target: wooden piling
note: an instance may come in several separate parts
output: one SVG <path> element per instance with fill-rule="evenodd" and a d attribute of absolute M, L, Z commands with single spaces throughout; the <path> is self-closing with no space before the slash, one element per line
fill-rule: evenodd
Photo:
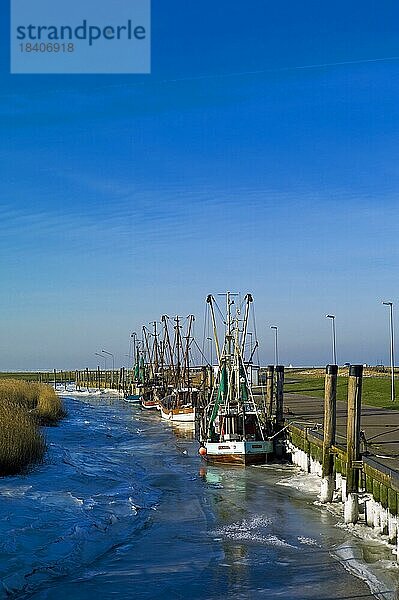
<path fill-rule="evenodd" d="M 347 453 L 346 476 L 346 493 L 347 499 L 345 503 L 345 523 L 356 523 L 358 519 L 358 498 L 359 476 L 359 466 L 358 462 L 361 458 L 360 453 L 360 425 L 363 365 L 351 365 L 349 370 L 348 391 L 347 435 Z"/>
<path fill-rule="evenodd" d="M 326 369 L 325 382 L 324 422 L 323 452 L 322 467 L 321 498 L 322 503 L 332 502 L 335 488 L 334 459 L 332 452 L 332 447 L 335 443 L 336 427 L 336 399 L 337 379 L 338 369 L 337 365 L 327 365 Z"/>
<path fill-rule="evenodd" d="M 120 372 L 120 379 L 119 392 L 121 393 L 125 393 L 125 367 L 121 367 Z"/>
<path fill-rule="evenodd" d="M 273 406 L 274 384 L 274 365 L 268 365 L 266 372 L 266 406 L 267 414 L 269 418 L 272 416 Z"/>
<path fill-rule="evenodd" d="M 283 428 L 284 424 L 283 407 L 283 399 L 284 377 L 284 366 L 278 364 L 276 367 L 276 429 L 277 431 Z"/>

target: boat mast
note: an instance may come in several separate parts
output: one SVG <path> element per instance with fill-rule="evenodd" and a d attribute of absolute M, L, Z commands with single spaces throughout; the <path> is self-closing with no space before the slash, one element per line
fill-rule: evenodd
<path fill-rule="evenodd" d="M 154 367 L 154 375 L 155 377 L 158 371 L 159 361 L 159 359 L 158 340 L 157 339 L 157 323 L 158 322 L 154 321 L 152 322 L 154 329 L 154 342 L 153 347 Z"/>
<path fill-rule="evenodd" d="M 168 322 L 169 317 L 166 315 L 164 315 L 160 318 L 164 325 L 164 336 L 169 354 L 171 374 L 171 380 L 175 382 L 175 371 L 173 353 L 172 347 L 171 345 L 169 332 L 167 320 Z"/>
<path fill-rule="evenodd" d="M 152 374 L 152 379 L 154 376 L 154 372 L 152 362 L 152 356 L 149 347 L 147 332 L 146 328 L 147 327 L 143 326 L 143 334 L 145 346 L 145 352 L 147 353 L 147 357 L 150 369 L 150 373 Z"/>
<path fill-rule="evenodd" d="M 159 344 L 159 370 L 161 378 L 161 383 L 164 388 L 165 384 L 165 339 L 160 339 Z M 159 334 L 159 338 L 160 336 L 162 334 Z"/>
<path fill-rule="evenodd" d="M 253 299 L 252 295 L 248 293 L 245 297 L 246 302 L 243 329 L 241 344 L 241 353 L 244 358 L 245 349 L 245 345 L 247 333 L 248 320 L 249 316 L 250 305 L 253 301 Z"/>
<path fill-rule="evenodd" d="M 234 300 L 231 300 L 231 292 L 227 290 L 226 297 L 226 319 L 227 317 L 226 326 L 226 349 L 227 359 L 226 364 L 228 375 L 229 382 L 228 397 L 229 406 L 233 400 L 234 396 L 233 396 L 237 382 L 234 379 L 234 368 L 233 364 L 232 343 L 233 340 L 232 329 L 231 305 L 234 304 Z"/>
<path fill-rule="evenodd" d="M 137 333 L 133 332 L 130 337 L 133 338 L 132 347 L 132 367 L 131 371 L 132 375 L 130 379 L 130 382 L 135 381 L 135 373 L 137 362 L 136 350 L 137 340 Z"/>
<path fill-rule="evenodd" d="M 237 402 L 242 411 L 243 438 L 246 439 L 246 429 L 245 424 L 246 414 L 245 399 L 242 394 L 242 384 L 247 385 L 247 381 L 245 369 L 239 342 L 239 336 L 240 332 L 239 323 L 239 314 L 236 315 L 235 323 L 236 329 L 234 354 L 235 390 Z M 245 317 L 244 318 L 244 323 L 243 332 L 246 330 Z"/>
<path fill-rule="evenodd" d="M 194 320 L 194 315 L 190 315 L 186 318 L 188 319 L 187 331 L 187 335 L 185 336 L 186 342 L 185 351 L 184 349 L 183 368 L 182 381 L 184 385 L 187 376 L 187 388 L 190 389 L 190 384 L 189 361 L 189 357 L 190 341 L 192 324 Z"/>
<path fill-rule="evenodd" d="M 217 356 L 218 362 L 220 365 L 221 358 L 220 347 L 217 332 L 216 322 L 214 308 L 213 304 L 214 300 L 213 296 L 212 295 L 208 295 L 206 301 L 209 304 L 211 313 L 212 322 L 214 337 Z"/>
<path fill-rule="evenodd" d="M 176 379 L 176 389 L 177 387 L 178 389 L 181 384 L 181 373 L 180 354 L 181 338 L 180 333 L 179 316 L 176 316 L 175 319 L 176 324 L 175 327 L 175 341 L 176 349 L 177 357 L 176 355 L 177 360 Z"/>

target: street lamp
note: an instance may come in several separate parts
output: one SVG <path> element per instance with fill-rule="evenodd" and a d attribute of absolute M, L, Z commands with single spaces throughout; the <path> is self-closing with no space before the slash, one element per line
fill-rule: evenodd
<path fill-rule="evenodd" d="M 112 367 L 113 371 L 115 369 L 114 362 L 114 356 L 111 352 L 103 350 L 101 352 L 105 354 L 110 355 L 112 358 Z"/>
<path fill-rule="evenodd" d="M 335 319 L 335 315 L 327 314 L 326 317 L 327 318 L 331 319 L 332 325 L 332 356 L 333 364 L 335 365 L 337 364 L 336 349 L 336 340 Z"/>
<path fill-rule="evenodd" d="M 95 355 L 98 356 L 104 360 L 104 370 L 106 370 L 106 359 L 107 361 L 106 357 L 101 354 L 96 352 Z"/>
<path fill-rule="evenodd" d="M 279 363 L 278 350 L 278 327 L 276 326 L 270 326 L 271 329 L 275 330 L 275 365 L 276 367 Z"/>
<path fill-rule="evenodd" d="M 393 316 L 393 302 L 389 301 L 382 301 L 383 305 L 389 306 L 390 312 L 390 352 L 391 374 L 391 401 L 394 402 L 395 400 L 395 396 L 394 373 L 394 339 Z"/>
<path fill-rule="evenodd" d="M 112 357 L 112 365 L 111 382 L 111 388 L 113 388 L 114 376 L 114 372 L 115 368 L 114 363 L 114 356 L 112 352 L 106 351 L 103 349 L 101 352 L 108 355 Z"/>

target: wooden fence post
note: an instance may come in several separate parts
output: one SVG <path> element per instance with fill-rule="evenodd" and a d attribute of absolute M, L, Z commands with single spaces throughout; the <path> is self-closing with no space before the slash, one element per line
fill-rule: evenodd
<path fill-rule="evenodd" d="M 270 418 L 272 416 L 273 406 L 274 384 L 274 365 L 268 365 L 266 372 L 266 406 L 267 414 Z"/>
<path fill-rule="evenodd" d="M 276 382 L 276 429 L 277 431 L 283 428 L 284 424 L 283 407 L 283 400 L 284 378 L 284 366 L 278 365 L 276 368 L 277 381 Z"/>
<path fill-rule="evenodd" d="M 325 379 L 324 423 L 323 453 L 322 466 L 321 499 L 322 503 L 332 502 L 335 488 L 334 457 L 332 453 L 332 447 L 335 443 L 336 425 L 336 397 L 338 365 L 327 365 Z"/>
<path fill-rule="evenodd" d="M 346 495 L 344 517 L 346 523 L 356 523 L 359 515 L 358 502 L 359 473 L 360 447 L 360 425 L 363 365 L 351 365 L 349 370 L 348 391 L 347 441 L 346 487 Z"/>

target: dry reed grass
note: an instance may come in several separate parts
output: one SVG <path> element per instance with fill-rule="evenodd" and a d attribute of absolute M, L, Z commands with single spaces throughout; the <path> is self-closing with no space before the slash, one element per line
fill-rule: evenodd
<path fill-rule="evenodd" d="M 37 414 L 42 423 L 49 424 L 54 424 L 67 415 L 61 399 L 55 392 L 52 387 L 42 384 L 36 384 L 39 388 L 39 393 L 36 406 L 34 410 L 35 414 Z"/>
<path fill-rule="evenodd" d="M 43 458 L 46 447 L 44 438 L 38 427 L 42 424 L 54 424 L 66 414 L 61 400 L 50 386 L 38 383 L 30 383 L 20 380 L 6 379 L 0 381 L 0 475 L 6 475 L 18 473 L 27 468 L 30 464 L 40 462 Z"/>

